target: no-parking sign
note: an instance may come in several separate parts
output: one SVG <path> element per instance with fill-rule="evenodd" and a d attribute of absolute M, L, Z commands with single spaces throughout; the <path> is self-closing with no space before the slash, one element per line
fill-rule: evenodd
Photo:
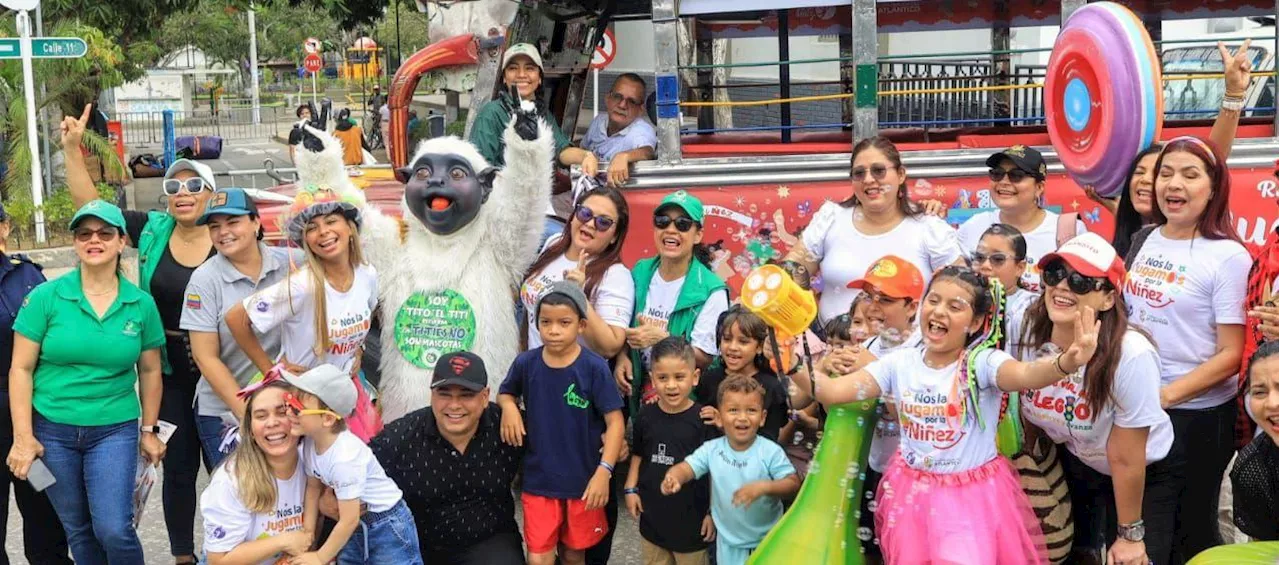
<path fill-rule="evenodd" d="M 614 59 L 616 55 L 616 42 L 612 30 L 606 30 L 603 36 L 601 43 L 595 47 L 591 61 L 590 67 L 595 70 L 601 70 L 607 67 Z"/>

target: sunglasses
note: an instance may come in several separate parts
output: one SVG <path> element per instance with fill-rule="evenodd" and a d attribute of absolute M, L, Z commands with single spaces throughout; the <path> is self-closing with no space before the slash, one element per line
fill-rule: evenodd
<path fill-rule="evenodd" d="M 1069 271 L 1064 263 L 1059 262 L 1049 266 L 1040 274 L 1045 287 L 1054 287 L 1064 280 L 1066 280 L 1070 291 L 1078 295 L 1083 295 L 1109 287 L 1109 281 L 1100 277 L 1089 277 L 1073 271 Z"/>
<path fill-rule="evenodd" d="M 628 97 L 616 92 L 611 92 L 606 97 L 608 101 L 616 104 L 620 104 L 624 101 L 631 107 L 639 107 L 643 105 L 644 101 Z"/>
<path fill-rule="evenodd" d="M 575 207 L 574 212 L 574 217 L 583 224 L 593 224 L 596 231 L 605 232 L 612 228 L 617 221 L 609 216 L 597 215 L 591 210 L 584 206 L 580 205 Z"/>
<path fill-rule="evenodd" d="M 863 182 L 867 173 L 870 172 L 872 178 L 878 181 L 884 180 L 889 168 L 882 164 L 875 164 L 870 167 L 860 166 L 853 167 L 851 171 L 852 180 L 856 182 Z"/>
<path fill-rule="evenodd" d="M 654 215 L 653 224 L 656 229 L 663 230 L 674 223 L 676 230 L 683 233 L 690 231 L 697 222 L 686 216 L 682 216 L 675 218 L 665 215 Z"/>
<path fill-rule="evenodd" d="M 74 235 L 77 241 L 82 242 L 89 242 L 96 235 L 101 242 L 109 242 L 114 240 L 119 234 L 119 229 L 112 227 L 106 227 L 98 230 L 86 228 L 79 228 L 75 230 Z"/>
<path fill-rule="evenodd" d="M 212 191 L 212 187 L 207 184 L 203 178 L 199 177 L 193 177 L 185 180 L 173 179 L 168 179 L 163 181 L 162 188 L 165 195 L 172 196 L 176 196 L 182 191 L 192 194 L 196 194 L 206 189 Z"/>
<path fill-rule="evenodd" d="M 999 268 L 1004 266 L 1012 257 L 1003 253 L 994 253 L 988 254 L 980 252 L 973 252 L 970 256 L 971 261 L 974 266 L 980 265 L 986 262 L 990 262 L 993 267 Z"/>
<path fill-rule="evenodd" d="M 1000 168 L 994 168 L 989 170 L 988 176 L 992 182 L 999 182 L 1007 176 L 1010 182 L 1016 184 L 1034 175 L 1020 169 L 1013 169 L 1007 170 Z"/>
<path fill-rule="evenodd" d="M 290 410 L 295 416 L 308 415 L 331 415 L 338 419 L 342 419 L 341 416 L 329 410 L 319 409 L 309 409 L 305 407 L 301 400 L 291 393 L 285 392 L 284 397 L 286 404 Z"/>

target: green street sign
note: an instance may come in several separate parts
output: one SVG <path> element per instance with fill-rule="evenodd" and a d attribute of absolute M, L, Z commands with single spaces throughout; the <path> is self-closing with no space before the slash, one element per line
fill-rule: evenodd
<path fill-rule="evenodd" d="M 72 37 L 43 37 L 39 38 L 32 38 L 32 58 L 81 58 L 87 53 L 87 45 L 83 39 Z M 16 59 L 21 58 L 20 45 L 20 38 L 0 38 L 0 59 Z"/>

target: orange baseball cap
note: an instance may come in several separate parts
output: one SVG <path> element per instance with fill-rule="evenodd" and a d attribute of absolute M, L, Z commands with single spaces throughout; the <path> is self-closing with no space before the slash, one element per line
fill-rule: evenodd
<path fill-rule="evenodd" d="M 924 281 L 921 272 L 915 265 L 903 258 L 892 255 L 887 255 L 877 260 L 867 271 L 863 278 L 850 282 L 847 286 L 854 289 L 862 289 L 867 285 L 871 285 L 887 296 L 898 298 L 909 298 L 913 300 L 919 300 L 924 292 Z"/>

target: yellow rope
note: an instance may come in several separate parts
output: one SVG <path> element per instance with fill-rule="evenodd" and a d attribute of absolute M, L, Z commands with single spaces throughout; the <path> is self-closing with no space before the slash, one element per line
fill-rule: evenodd
<path fill-rule="evenodd" d="M 843 99 L 852 97 L 852 94 L 845 94 L 824 95 L 800 97 L 748 101 L 738 101 L 718 102 L 714 101 L 706 102 L 681 102 L 679 106 L 688 107 L 757 106 L 794 102 L 803 102 L 829 100 Z"/>

